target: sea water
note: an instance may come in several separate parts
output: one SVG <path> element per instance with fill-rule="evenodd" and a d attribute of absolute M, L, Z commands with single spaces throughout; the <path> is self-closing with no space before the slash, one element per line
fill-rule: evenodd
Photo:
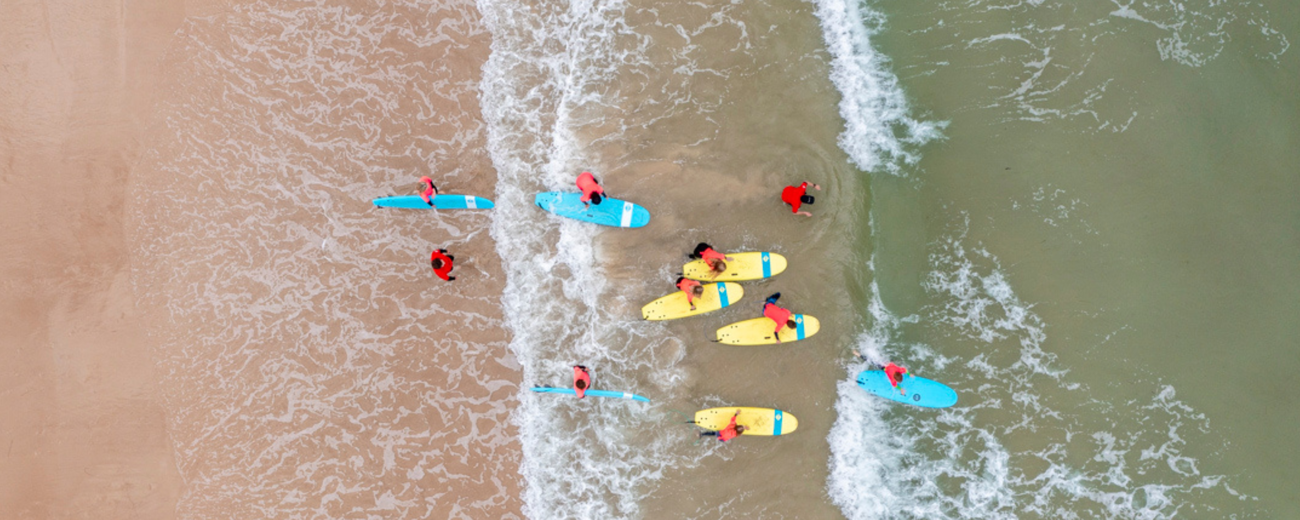
<path fill-rule="evenodd" d="M 1284 2 L 1094 3 L 840 0 L 671 3 L 640 1 L 482 2 L 413 2 L 392 6 L 307 1 L 290 9 L 256 2 L 189 26 L 175 55 L 172 94 L 160 103 L 154 149 L 140 170 L 137 294 L 153 312 L 171 428 L 188 490 L 179 507 L 185 516 L 645 518 L 1230 518 L 1295 516 L 1296 454 L 1287 447 L 1300 415 L 1288 382 L 1294 381 L 1300 215 L 1298 208 L 1297 8 Z M 685 321 L 642 322 L 639 307 L 671 291 L 686 254 L 702 240 L 723 251 L 773 251 L 789 258 L 789 270 L 773 279 L 744 283 L 745 297 L 727 309 Z M 636 231 L 600 228 L 554 217 L 530 204 L 535 192 L 570 189 L 580 171 L 594 171 L 610 195 L 648 207 L 652 223 Z M 856 348 L 875 362 L 893 360 L 957 390 L 960 402 L 949 410 L 923 410 L 877 400 L 856 387 Z M 761 299 L 777 291 L 794 312 L 818 316 L 824 329 L 810 340 L 776 346 L 734 347 L 711 343 L 716 328 L 761 315 Z M 699 440 L 688 421 L 694 410 L 717 406 L 778 407 L 800 419 L 790 436 Z M 376 213 L 368 198 L 402 193 L 424 173 L 497 203 L 483 214 Z M 529 386 L 568 386 L 575 363 L 590 367 L 595 387 L 647 395 L 652 404 L 533 394 Z M 449 286 L 430 279 L 421 256 L 438 246 L 454 249 L 460 279 Z M 778 200 L 782 186 L 817 182 L 811 219 L 793 214 Z"/>

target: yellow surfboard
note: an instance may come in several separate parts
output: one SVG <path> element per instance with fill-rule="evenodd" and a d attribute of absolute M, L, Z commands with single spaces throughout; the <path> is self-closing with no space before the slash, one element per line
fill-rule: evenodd
<path fill-rule="evenodd" d="M 798 421 L 794 415 L 776 409 L 747 407 L 721 407 L 696 411 L 694 421 L 696 425 L 709 430 L 716 431 L 723 429 L 729 424 L 731 417 L 739 411 L 736 424 L 747 428 L 741 435 L 771 436 L 788 434 L 795 431 L 798 426 Z"/>
<path fill-rule="evenodd" d="M 716 334 L 718 342 L 731 345 L 766 345 L 778 343 L 774 333 L 776 324 L 771 319 L 764 317 L 737 322 L 717 330 Z M 781 343 L 787 343 L 804 339 L 817 333 L 820 328 L 819 321 L 811 315 L 793 314 L 790 318 L 796 322 L 796 329 L 785 327 L 780 331 Z"/>
<path fill-rule="evenodd" d="M 680 290 L 651 302 L 642 308 L 643 319 L 655 321 L 675 319 L 693 316 L 717 310 L 731 305 L 742 298 L 744 294 L 743 288 L 739 284 L 733 283 L 715 283 L 703 285 L 703 294 L 695 299 L 696 310 L 691 310 L 685 294 Z"/>
<path fill-rule="evenodd" d="M 772 277 L 784 271 L 787 266 L 787 261 L 782 255 L 768 252 L 746 252 L 726 255 L 735 259 L 726 263 L 726 270 L 715 277 L 703 260 L 695 260 L 683 265 L 683 276 L 690 279 L 702 281 L 740 281 L 757 280 Z"/>

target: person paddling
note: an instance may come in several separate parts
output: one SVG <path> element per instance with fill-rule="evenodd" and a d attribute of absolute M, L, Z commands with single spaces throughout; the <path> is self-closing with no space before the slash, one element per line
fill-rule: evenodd
<path fill-rule="evenodd" d="M 577 187 L 581 190 L 583 194 L 580 200 L 589 208 L 592 203 L 598 205 L 603 201 L 604 190 L 591 172 L 583 172 L 576 180 Z"/>
<path fill-rule="evenodd" d="M 885 371 L 887 377 L 893 387 L 899 390 L 901 395 L 906 395 L 906 391 L 900 386 L 903 381 L 905 375 L 909 373 L 908 369 L 892 362 L 888 362 L 884 365 L 871 361 L 854 349 L 853 354 L 863 361 L 868 362 Z"/>
<path fill-rule="evenodd" d="M 784 326 L 794 330 L 798 326 L 791 318 L 794 313 L 775 304 L 782 294 L 778 292 L 768 297 L 763 304 L 763 316 L 772 320 L 775 324 L 774 335 L 778 343 L 782 341 L 778 335 Z"/>
<path fill-rule="evenodd" d="M 717 431 L 704 431 L 699 433 L 699 437 L 713 436 L 717 437 L 720 442 L 726 442 L 744 433 L 748 429 L 742 425 L 737 425 L 737 417 L 741 410 L 737 410 L 730 420 L 729 424 L 721 430 Z"/>
<path fill-rule="evenodd" d="M 793 213 L 810 217 L 813 215 L 809 212 L 799 210 L 802 204 L 812 205 L 816 199 L 813 196 L 807 195 L 807 188 L 810 183 L 805 181 L 800 186 L 789 186 L 785 187 L 782 193 L 781 198 L 783 202 L 791 206 Z M 820 191 L 820 186 L 816 184 L 812 184 L 813 188 Z"/>
<path fill-rule="evenodd" d="M 700 282 L 683 277 L 679 277 L 676 282 L 676 286 L 685 294 L 690 306 L 690 310 L 695 311 L 696 307 L 692 300 L 699 297 L 703 294 L 703 287 Z"/>
<path fill-rule="evenodd" d="M 449 275 L 453 268 L 453 264 L 454 256 L 448 255 L 446 249 L 437 249 L 431 255 L 431 265 L 436 275 L 446 281 L 452 281 L 457 278 Z"/>
<path fill-rule="evenodd" d="M 708 243 L 698 243 L 692 254 L 688 255 L 691 259 L 702 259 L 709 268 L 711 274 L 710 278 L 715 278 L 726 271 L 727 267 L 725 261 L 734 261 L 734 258 L 725 255 L 715 250 Z"/>
<path fill-rule="evenodd" d="M 420 180 L 420 197 L 431 207 L 436 207 L 433 198 L 438 195 L 438 190 L 431 178 L 427 176 L 423 176 Z"/>
<path fill-rule="evenodd" d="M 579 365 L 575 365 L 573 368 L 573 387 L 578 398 L 581 399 L 585 397 L 585 392 L 590 388 L 591 380 L 588 370 L 585 366 Z"/>

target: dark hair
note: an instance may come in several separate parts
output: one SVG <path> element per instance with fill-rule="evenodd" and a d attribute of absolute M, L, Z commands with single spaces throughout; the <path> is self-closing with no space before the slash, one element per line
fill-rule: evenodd
<path fill-rule="evenodd" d="M 587 388 L 587 384 L 585 380 L 580 379 L 575 382 L 575 386 L 579 389 L 585 389 Z"/>
<path fill-rule="evenodd" d="M 601 194 L 597 193 L 593 193 L 591 197 L 591 202 L 594 204 L 598 205 L 602 202 L 602 198 Z"/>
<path fill-rule="evenodd" d="M 697 245 L 692 253 L 688 257 L 693 259 L 697 259 L 701 258 L 703 254 L 706 250 L 711 249 L 711 245 L 702 242 Z"/>
<path fill-rule="evenodd" d="M 746 426 L 737 424 L 735 429 L 737 433 L 742 433 L 748 429 Z"/>
<path fill-rule="evenodd" d="M 692 292 L 697 296 L 699 296 L 703 294 L 704 290 L 704 288 L 702 284 L 697 284 L 692 287 Z"/>
<path fill-rule="evenodd" d="M 726 263 L 721 260 L 714 260 L 709 266 L 711 270 L 720 273 L 726 271 L 727 267 Z"/>
<path fill-rule="evenodd" d="M 439 269 L 444 266 L 444 262 L 440 259 L 433 259 L 431 262 L 432 267 L 435 269 Z"/>
<path fill-rule="evenodd" d="M 793 329 L 797 328 L 797 323 L 793 320 L 787 320 L 786 325 L 789 328 Z"/>
<path fill-rule="evenodd" d="M 815 199 L 813 196 L 809 195 L 804 195 L 800 197 L 801 201 L 806 204 L 814 204 Z"/>

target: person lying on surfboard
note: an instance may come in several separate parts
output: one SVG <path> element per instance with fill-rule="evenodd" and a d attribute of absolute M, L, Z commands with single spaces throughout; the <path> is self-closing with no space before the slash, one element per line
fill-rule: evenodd
<path fill-rule="evenodd" d="M 900 386 L 903 380 L 905 374 L 909 373 L 908 368 L 897 365 L 891 361 L 884 365 L 871 361 L 854 349 L 853 354 L 863 361 L 870 363 L 883 370 L 884 370 L 892 386 L 900 391 L 900 395 L 906 395 L 906 391 Z"/>
<path fill-rule="evenodd" d="M 688 257 L 694 259 L 702 259 L 708 265 L 711 274 L 710 278 L 715 278 L 725 271 L 727 267 L 725 261 L 734 261 L 735 259 L 727 256 L 715 250 L 708 243 L 699 243 Z"/>
<path fill-rule="evenodd" d="M 438 190 L 431 178 L 427 176 L 423 176 L 420 180 L 420 197 L 431 207 L 436 207 L 432 198 L 438 196 Z"/>
<path fill-rule="evenodd" d="M 812 213 L 805 211 L 798 211 L 802 204 L 806 204 L 813 205 L 815 198 L 806 194 L 809 182 L 805 181 L 800 186 L 789 186 L 785 187 L 782 193 L 781 198 L 783 202 L 791 206 L 793 213 L 811 217 Z M 820 191 L 820 186 L 816 184 L 812 184 L 813 188 Z"/>
<path fill-rule="evenodd" d="M 604 193 L 604 189 L 600 186 L 599 182 L 591 172 L 583 172 L 576 180 L 577 187 L 581 190 L 583 194 L 580 200 L 589 208 L 591 204 L 599 205 L 602 201 Z"/>
<path fill-rule="evenodd" d="M 692 311 L 697 310 L 692 300 L 699 297 L 703 294 L 703 287 L 701 283 L 697 281 L 688 279 L 684 277 L 679 277 L 676 282 L 676 286 L 685 294 Z"/>
<path fill-rule="evenodd" d="M 740 412 L 738 409 L 733 415 L 727 427 L 718 431 L 705 431 L 699 432 L 699 437 L 712 436 L 716 436 L 720 442 L 727 442 L 742 434 L 747 430 L 745 426 L 736 424 L 737 417 Z"/>
<path fill-rule="evenodd" d="M 431 255 L 431 265 L 436 275 L 446 281 L 452 281 L 457 278 L 453 276 L 448 276 L 453 268 L 453 264 L 454 256 L 448 255 L 446 249 L 437 249 Z"/>
<path fill-rule="evenodd" d="M 778 292 L 768 297 L 765 301 L 763 307 L 763 315 L 768 318 L 774 321 L 776 325 L 774 335 L 777 342 L 782 342 L 778 334 L 784 326 L 793 329 L 798 326 L 791 318 L 792 312 L 776 305 L 776 301 L 780 298 L 781 294 Z"/>
<path fill-rule="evenodd" d="M 573 384 L 575 392 L 578 398 L 581 399 L 585 397 L 585 392 L 590 386 L 591 379 L 587 367 L 580 365 L 573 366 L 574 376 L 574 380 Z"/>

